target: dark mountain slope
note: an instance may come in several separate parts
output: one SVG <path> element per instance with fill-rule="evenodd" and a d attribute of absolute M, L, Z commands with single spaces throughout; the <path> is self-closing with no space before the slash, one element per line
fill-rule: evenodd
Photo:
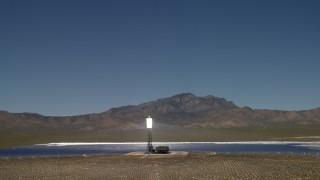
<path fill-rule="evenodd" d="M 78 116 L 57 117 L 45 116 L 33 113 L 11 113 L 4 111 L 0 111 L 0 125 L 1 129 L 40 129 L 63 129 L 86 130 L 93 130 L 115 128 L 133 129 L 138 128 L 144 128 L 145 118 L 150 115 L 155 119 L 155 123 L 160 125 L 195 128 L 209 128 L 232 127 L 257 126 L 284 124 L 299 125 L 320 124 L 320 109 L 307 110 L 303 111 L 288 111 L 266 110 L 254 110 L 248 107 L 240 108 L 236 106 L 233 102 L 220 98 L 212 96 L 199 97 L 189 93 L 182 93 L 174 96 L 153 101 L 134 106 L 125 106 L 117 108 L 113 108 L 105 112 L 97 114 L 90 114 Z"/>

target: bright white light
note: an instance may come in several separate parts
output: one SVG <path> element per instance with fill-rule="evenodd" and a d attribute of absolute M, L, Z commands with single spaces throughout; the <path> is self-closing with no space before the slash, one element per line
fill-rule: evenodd
<path fill-rule="evenodd" d="M 151 119 L 149 115 L 149 118 L 146 118 L 147 128 L 152 128 L 152 117 Z"/>

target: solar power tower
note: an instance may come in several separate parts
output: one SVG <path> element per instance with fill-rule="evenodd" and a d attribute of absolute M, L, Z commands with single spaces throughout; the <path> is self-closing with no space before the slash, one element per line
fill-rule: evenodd
<path fill-rule="evenodd" d="M 149 116 L 150 117 L 146 118 L 146 123 L 148 131 L 148 143 L 146 148 L 146 152 L 147 154 L 154 153 L 155 153 L 155 151 L 152 144 L 152 118 Z"/>

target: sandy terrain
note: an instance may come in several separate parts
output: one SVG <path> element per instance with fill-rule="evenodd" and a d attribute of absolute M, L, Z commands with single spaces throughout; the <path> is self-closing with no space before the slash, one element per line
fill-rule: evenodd
<path fill-rule="evenodd" d="M 153 155 L 149 156 L 143 155 L 100 156 L 80 157 L 62 157 L 40 158 L 22 158 L 0 159 L 0 179 L 140 179 L 233 179 L 320 179 L 320 156 L 276 155 L 229 155 L 202 153 L 190 153 L 186 155 Z"/>

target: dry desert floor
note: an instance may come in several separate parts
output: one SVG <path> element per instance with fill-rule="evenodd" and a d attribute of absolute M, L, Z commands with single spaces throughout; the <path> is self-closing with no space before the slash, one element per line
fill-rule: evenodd
<path fill-rule="evenodd" d="M 320 156 L 294 155 L 246 155 L 202 153 L 190 153 L 186 155 L 119 155 L 76 157 L 59 157 L 37 158 L 12 158 L 0 159 L 0 179 L 135 179 L 139 180 L 148 179 L 154 180 L 179 179 L 276 179 L 320 179 Z"/>

